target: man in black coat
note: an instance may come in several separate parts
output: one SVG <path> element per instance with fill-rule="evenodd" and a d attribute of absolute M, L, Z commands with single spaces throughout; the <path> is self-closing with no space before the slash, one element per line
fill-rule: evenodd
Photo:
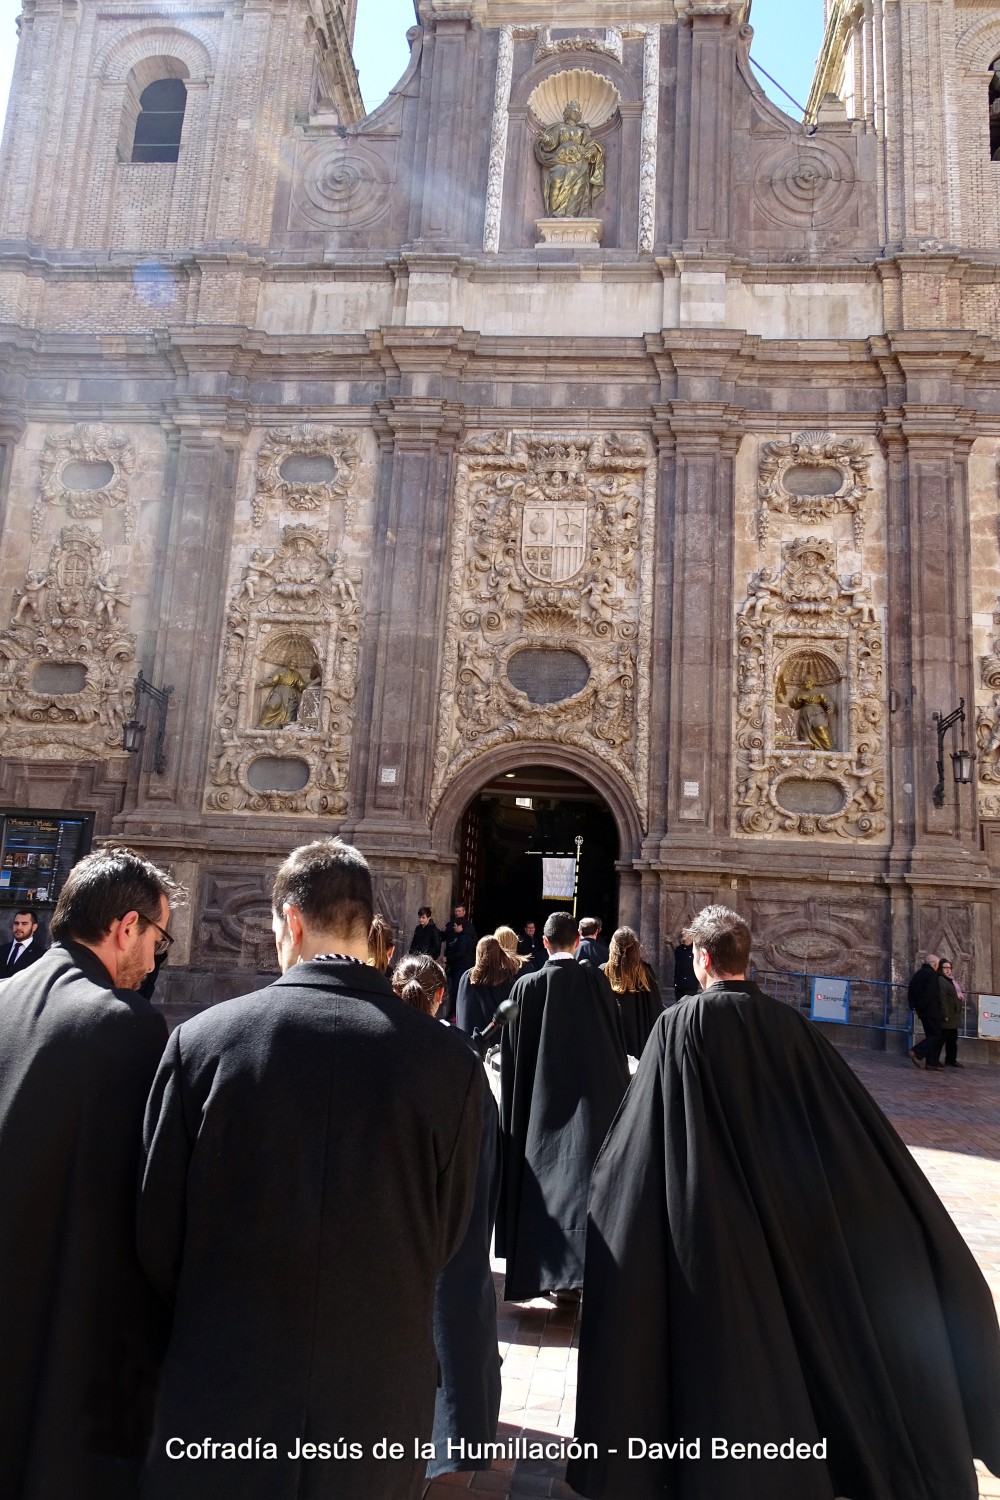
<path fill-rule="evenodd" d="M 576 1290 L 582 1285 L 587 1196 L 593 1162 L 629 1083 L 629 1074 L 619 1009 L 606 977 L 588 962 L 575 962 L 576 926 L 569 912 L 550 914 L 543 931 L 548 960 L 539 972 L 520 976 L 512 988 L 511 999 L 520 1002 L 519 1016 L 504 1031 L 501 1047 L 501 1125 L 504 1148 L 504 1177 L 496 1239 L 497 1254 L 507 1257 L 505 1297 L 520 1301 L 548 1292 Z"/>
<path fill-rule="evenodd" d="M 542 938 L 537 934 L 536 923 L 532 920 L 527 920 L 524 925 L 522 933 L 517 945 L 517 954 L 528 960 L 524 967 L 524 972 L 534 972 L 541 968 L 545 962 L 547 957 Z"/>
<path fill-rule="evenodd" d="M 51 922 L 54 944 L 37 963 L 0 984 L 0 1495 L 9 1500 L 132 1500 L 149 1437 L 166 1321 L 135 1255 L 135 1220 L 143 1109 L 166 1039 L 165 1021 L 134 990 L 153 967 L 156 950 L 167 943 L 169 877 L 135 853 L 121 850 L 88 856 L 70 872 Z"/>
<path fill-rule="evenodd" d="M 747 978 L 750 928 L 726 907 L 708 907 L 691 924 L 695 969 L 705 993 L 678 1003 L 659 1019 L 593 1172 L 583 1304 L 576 1431 L 598 1454 L 569 1464 L 569 1484 L 593 1500 L 894 1500 L 976 1500 L 975 1456 L 1000 1473 L 996 1402 L 1000 1381 L 1000 1336 L 989 1290 L 964 1241 L 909 1152 L 840 1055 L 805 1017 L 765 995 Z"/>
<path fill-rule="evenodd" d="M 12 939 L 8 948 L 4 950 L 3 961 L 0 965 L 0 979 L 5 979 L 23 971 L 40 958 L 47 950 L 44 938 L 39 930 L 36 912 L 29 907 L 15 912 L 12 927 Z"/>
<path fill-rule="evenodd" d="M 685 940 L 685 934 L 681 934 L 681 939 L 674 949 L 674 967 L 673 984 L 675 997 L 678 1001 L 687 996 L 698 993 L 699 987 L 694 971 L 693 960 L 693 950 L 691 944 Z"/>
<path fill-rule="evenodd" d="M 445 966 L 449 981 L 449 995 L 446 1014 L 442 1011 L 441 1020 L 455 1016 L 459 982 L 463 974 L 474 966 L 478 937 L 474 925 L 467 919 L 465 902 L 459 901 L 453 906 L 453 916 L 446 925 L 443 936 Z"/>
<path fill-rule="evenodd" d="M 408 1500 L 419 1493 L 427 1454 L 415 1452 L 415 1442 L 431 1438 L 436 1386 L 433 1316 L 435 1280 L 463 1240 L 475 1192 L 485 1081 L 481 1063 L 464 1038 L 406 1006 L 365 958 L 372 910 L 371 873 L 357 849 L 326 839 L 296 850 L 278 871 L 271 899 L 281 977 L 269 987 L 207 1010 L 174 1031 L 149 1098 L 139 1222 L 139 1253 L 151 1279 L 173 1309 L 173 1325 L 142 1494 L 145 1500 Z M 234 1452 L 248 1438 L 250 1457 Z"/>
<path fill-rule="evenodd" d="M 582 918 L 579 923 L 579 939 L 576 951 L 576 957 L 579 962 L 585 960 L 600 968 L 610 960 L 609 946 L 600 936 L 602 924 L 599 918 Z"/>
<path fill-rule="evenodd" d="M 909 1056 L 918 1069 L 922 1064 L 928 1069 L 935 1069 L 941 1066 L 940 1055 L 943 1039 L 939 976 L 939 956 L 933 953 L 928 953 L 923 963 L 916 971 L 909 982 L 908 997 L 910 1007 L 921 1021 L 924 1033 L 924 1038 L 910 1050 Z"/>

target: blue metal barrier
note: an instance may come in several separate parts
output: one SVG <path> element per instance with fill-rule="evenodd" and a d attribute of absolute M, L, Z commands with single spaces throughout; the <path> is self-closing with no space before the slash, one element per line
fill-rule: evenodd
<path fill-rule="evenodd" d="M 850 978 L 850 1022 L 882 1030 L 910 1034 L 912 1027 L 911 1014 L 905 985 L 881 981 Z M 751 975 L 765 991 L 784 1003 L 792 1005 L 806 1016 L 810 1015 L 813 978 L 830 978 L 834 976 L 782 971 L 755 970 Z M 969 1012 L 967 1004 L 965 1020 Z"/>

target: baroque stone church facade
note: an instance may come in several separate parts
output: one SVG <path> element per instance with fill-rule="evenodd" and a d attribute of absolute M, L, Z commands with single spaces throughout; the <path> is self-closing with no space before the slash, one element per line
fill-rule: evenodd
<path fill-rule="evenodd" d="M 833 0 L 805 125 L 770 103 L 751 72 L 749 0 L 418 0 L 409 67 L 382 107 L 364 116 L 350 52 L 354 5 L 340 0 L 26 0 L 0 173 L 0 803 L 94 812 L 97 835 L 150 851 L 190 887 L 171 992 L 194 1003 L 273 964 L 267 920 L 270 872 L 293 844 L 338 831 L 371 857 L 381 906 L 405 930 L 424 901 L 442 913 L 456 891 L 463 811 L 487 781 L 529 764 L 575 773 L 604 798 L 618 830 L 619 911 L 662 963 L 691 911 L 720 898 L 749 914 L 762 966 L 881 979 L 906 977 L 920 948 L 946 950 L 972 991 L 1000 988 L 1000 159 L 1000 12 L 979 0 Z M 137 672 L 172 687 L 162 758 L 122 750 Z M 936 724 L 963 700 L 975 781 L 936 798 Z"/>

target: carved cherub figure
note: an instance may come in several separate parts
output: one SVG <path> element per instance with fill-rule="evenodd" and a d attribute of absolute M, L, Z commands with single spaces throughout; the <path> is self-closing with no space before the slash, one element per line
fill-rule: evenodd
<path fill-rule="evenodd" d="M 110 627 L 119 624 L 117 613 L 118 607 L 127 608 L 131 603 L 131 594 L 123 591 L 121 574 L 111 571 L 98 576 L 95 584 L 98 594 L 98 598 L 95 611 L 95 618 L 98 623 L 104 618 Z"/>
<path fill-rule="evenodd" d="M 27 613 L 33 613 L 37 621 L 41 619 L 40 602 L 40 595 L 48 583 L 48 576 L 42 573 L 32 571 L 27 573 L 21 597 L 14 614 L 12 624 L 19 624 Z"/>
<path fill-rule="evenodd" d="M 771 569 L 763 568 L 752 576 L 748 588 L 748 596 L 737 612 L 755 619 L 759 618 L 762 608 L 773 598 L 781 596 L 781 590 L 776 575 Z"/>

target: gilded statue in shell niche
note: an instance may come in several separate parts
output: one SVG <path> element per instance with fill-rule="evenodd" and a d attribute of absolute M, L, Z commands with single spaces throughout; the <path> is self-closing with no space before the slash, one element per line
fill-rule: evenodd
<path fill-rule="evenodd" d="M 604 151 L 584 122 L 580 102 L 571 99 L 564 108 L 562 120 L 547 126 L 535 140 L 533 152 L 542 169 L 542 189 L 545 213 L 549 218 L 586 218 L 591 215 L 595 199 L 603 192 L 605 183 Z"/>

